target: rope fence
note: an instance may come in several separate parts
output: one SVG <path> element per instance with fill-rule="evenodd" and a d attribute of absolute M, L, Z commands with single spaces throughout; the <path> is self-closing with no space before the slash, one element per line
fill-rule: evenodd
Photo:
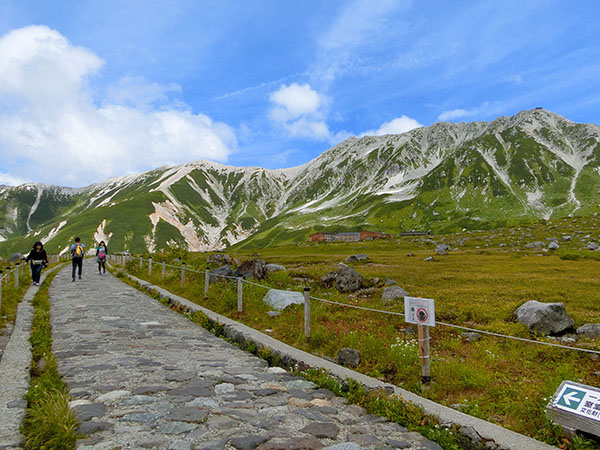
<path fill-rule="evenodd" d="M 242 313 L 242 284 L 246 284 L 267 290 L 272 289 L 271 287 L 239 277 L 215 274 L 210 273 L 208 269 L 202 271 L 188 267 L 183 263 L 179 266 L 168 264 L 163 260 L 162 265 L 163 268 L 167 267 L 183 271 L 181 281 L 183 287 L 185 271 L 199 274 L 205 276 L 205 298 L 208 298 L 209 277 L 212 276 L 218 279 L 223 279 L 236 280 L 238 283 L 238 311 Z M 436 321 L 436 325 L 439 325 L 451 328 L 507 339 L 534 344 L 600 355 L 600 351 L 524 338 L 453 324 L 444 322 Z M 305 288 L 304 292 L 305 296 L 305 314 L 308 313 L 308 318 L 305 317 L 305 334 L 310 332 L 310 328 L 307 324 L 310 318 L 310 306 L 306 306 L 311 300 L 318 301 L 322 303 L 334 305 L 341 307 L 360 310 L 377 313 L 403 317 L 406 314 L 399 312 L 382 310 L 373 308 L 343 303 L 307 295 L 311 288 Z M 144 261 L 149 261 L 149 275 L 151 275 L 152 265 L 152 259 L 150 258 L 145 260 L 141 257 L 139 258 L 140 266 L 141 269 Z M 121 264 L 125 263 L 127 259 L 121 259 Z M 163 269 L 162 278 L 164 279 L 165 273 Z"/>

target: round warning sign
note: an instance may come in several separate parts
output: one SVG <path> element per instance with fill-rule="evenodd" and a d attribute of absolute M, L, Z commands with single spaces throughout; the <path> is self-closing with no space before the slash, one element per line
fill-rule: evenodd
<path fill-rule="evenodd" d="M 416 318 L 418 322 L 422 323 L 426 323 L 428 319 L 429 315 L 426 309 L 424 308 L 418 308 L 416 312 Z"/>

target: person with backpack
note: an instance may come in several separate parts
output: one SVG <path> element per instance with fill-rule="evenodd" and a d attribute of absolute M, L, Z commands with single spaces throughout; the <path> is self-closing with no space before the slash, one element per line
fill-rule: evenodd
<path fill-rule="evenodd" d="M 108 257 L 108 253 L 106 243 L 103 241 L 101 241 L 96 250 L 96 259 L 98 263 L 99 276 L 100 275 L 107 273 L 106 272 L 105 264 Z"/>
<path fill-rule="evenodd" d="M 72 281 L 75 282 L 76 280 L 76 269 L 78 269 L 78 277 L 81 281 L 82 275 L 82 271 L 83 259 L 85 255 L 85 245 L 81 243 L 80 238 L 76 237 L 74 240 L 74 244 L 71 245 L 70 248 L 72 260 Z"/>
<path fill-rule="evenodd" d="M 36 241 L 33 247 L 29 254 L 26 258 L 26 262 L 30 262 L 30 266 L 32 275 L 33 286 L 40 286 L 40 278 L 42 269 L 48 264 L 48 260 L 46 252 L 43 247 L 43 245 L 40 241 Z"/>

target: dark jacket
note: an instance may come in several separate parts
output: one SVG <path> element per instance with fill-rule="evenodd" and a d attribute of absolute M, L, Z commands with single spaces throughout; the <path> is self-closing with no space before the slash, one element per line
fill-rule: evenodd
<path fill-rule="evenodd" d="M 26 261 L 44 261 L 45 264 L 48 264 L 48 260 L 46 252 L 43 248 L 38 252 L 35 248 L 30 251 L 30 252 L 28 256 L 26 257 Z"/>

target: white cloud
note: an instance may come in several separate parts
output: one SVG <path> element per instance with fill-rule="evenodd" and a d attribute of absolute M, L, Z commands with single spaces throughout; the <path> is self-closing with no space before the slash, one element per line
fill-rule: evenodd
<path fill-rule="evenodd" d="M 107 97 L 100 107 L 95 104 L 87 85 L 89 79 L 98 73 L 104 62 L 89 50 L 71 45 L 60 33 L 44 26 L 30 26 L 10 32 L 0 38 L 0 170 L 6 171 L 9 165 L 12 178 L 26 177 L 38 181 L 65 185 L 80 186 L 112 176 L 140 171 L 166 164 L 180 163 L 198 159 L 210 159 L 224 162 L 237 145 L 235 133 L 227 124 L 214 122 L 204 114 L 192 114 L 187 106 L 169 99 L 169 95 L 181 91 L 178 85 L 165 86 L 146 82 L 143 78 L 127 77 L 109 88 Z"/>
<path fill-rule="evenodd" d="M 383 123 L 377 130 L 369 130 L 361 134 L 360 137 L 365 136 L 377 136 L 391 134 L 401 134 L 416 128 L 424 126 L 416 120 L 405 115 L 402 116 L 395 118 L 388 122 Z"/>
<path fill-rule="evenodd" d="M 478 106 L 471 109 L 455 109 L 443 111 L 438 117 L 439 120 L 444 121 L 451 121 L 457 119 L 466 118 L 483 115 L 488 115 L 493 114 L 500 111 L 501 109 L 497 103 L 493 105 L 487 101 Z"/>
<path fill-rule="evenodd" d="M 270 118 L 278 125 L 283 127 L 291 137 L 300 137 L 319 140 L 325 140 L 329 141 L 333 139 L 332 134 L 325 120 L 325 110 L 328 102 L 326 97 L 313 90 L 308 84 L 300 85 L 296 83 L 288 85 L 282 85 L 278 91 L 274 92 L 270 95 L 270 99 L 273 105 L 269 114 Z"/>
<path fill-rule="evenodd" d="M 27 182 L 28 181 L 22 178 L 16 177 L 15 177 L 9 174 L 3 173 L 0 172 L 0 185 L 16 186 L 19 185 L 23 184 Z"/>

